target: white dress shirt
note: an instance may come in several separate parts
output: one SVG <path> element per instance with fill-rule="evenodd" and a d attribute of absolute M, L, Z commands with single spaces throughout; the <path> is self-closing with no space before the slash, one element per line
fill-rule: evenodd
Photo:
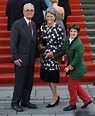
<path fill-rule="evenodd" d="M 30 20 L 28 20 L 25 16 L 24 18 L 28 26 L 30 24 L 28 23 L 32 21 Z M 33 28 L 32 30 L 32 35 L 33 33 Z"/>
<path fill-rule="evenodd" d="M 75 38 L 71 38 L 70 36 L 69 41 L 70 45 L 74 39 Z"/>

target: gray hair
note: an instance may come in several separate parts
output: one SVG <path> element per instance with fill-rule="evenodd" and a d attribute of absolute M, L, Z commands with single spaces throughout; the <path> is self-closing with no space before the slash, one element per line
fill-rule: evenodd
<path fill-rule="evenodd" d="M 55 9 L 51 8 L 48 8 L 46 11 L 46 16 L 48 12 L 49 13 L 50 13 L 54 15 L 54 17 L 56 17 L 56 13 Z"/>
<path fill-rule="evenodd" d="M 34 11 L 34 5 L 30 3 L 26 3 L 23 7 L 23 11 L 24 9 L 25 11 L 27 6 L 31 6 L 33 9 Z"/>

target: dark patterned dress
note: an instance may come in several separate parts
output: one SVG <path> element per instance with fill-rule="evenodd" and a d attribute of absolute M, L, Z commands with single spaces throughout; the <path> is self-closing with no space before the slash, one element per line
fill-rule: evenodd
<path fill-rule="evenodd" d="M 42 37 L 41 35 L 42 40 L 42 44 L 45 44 L 44 47 L 45 45 L 45 49 L 42 54 L 41 66 L 40 77 L 43 81 L 48 82 L 60 83 L 59 82 L 60 75 L 59 72 L 60 68 L 59 63 L 57 59 L 53 59 L 49 57 L 46 57 L 46 54 L 51 51 L 54 53 L 55 53 L 61 49 L 63 45 L 64 41 L 63 43 L 64 39 L 64 32 L 63 30 L 59 25 L 55 24 L 54 26 L 50 27 L 48 25 L 44 24 L 41 26 L 41 31 Z"/>

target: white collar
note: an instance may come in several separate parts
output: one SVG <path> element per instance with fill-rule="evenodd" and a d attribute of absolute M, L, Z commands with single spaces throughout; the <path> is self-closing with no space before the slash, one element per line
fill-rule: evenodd
<path fill-rule="evenodd" d="M 70 43 L 75 39 L 70 37 L 69 39 L 69 43 Z"/>
<path fill-rule="evenodd" d="M 25 20 L 28 26 L 29 22 L 31 22 L 31 20 L 28 20 L 24 15 L 24 17 Z"/>

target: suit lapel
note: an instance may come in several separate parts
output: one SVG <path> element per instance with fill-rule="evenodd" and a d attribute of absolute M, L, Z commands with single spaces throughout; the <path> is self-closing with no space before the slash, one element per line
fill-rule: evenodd
<path fill-rule="evenodd" d="M 28 26 L 24 18 L 23 17 L 22 24 L 22 25 L 29 37 L 30 38 L 31 38 L 30 31 Z"/>
<path fill-rule="evenodd" d="M 32 32 L 32 37 L 33 39 L 34 30 L 32 21 L 31 20 Z"/>
<path fill-rule="evenodd" d="M 36 39 L 36 28 L 33 22 L 31 21 L 32 28 L 33 32 L 31 36 L 29 28 L 24 18 L 22 18 L 22 26 L 26 33 L 29 37 L 29 40 L 30 38 L 31 42 L 35 40 L 33 39 Z"/>

